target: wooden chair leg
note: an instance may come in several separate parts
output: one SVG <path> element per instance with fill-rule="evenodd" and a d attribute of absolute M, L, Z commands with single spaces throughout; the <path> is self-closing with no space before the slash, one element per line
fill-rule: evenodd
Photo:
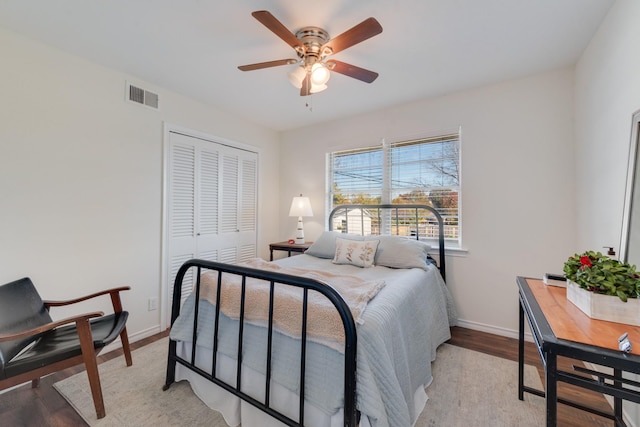
<path fill-rule="evenodd" d="M 91 330 L 88 322 L 77 322 L 77 327 L 82 351 L 83 359 L 86 369 L 97 417 L 99 419 L 104 418 L 106 414 L 101 387 L 97 362 L 97 358 L 93 342 Z"/>
<path fill-rule="evenodd" d="M 131 354 L 126 327 L 120 333 L 121 342 L 127 366 L 132 366 L 132 359 Z M 119 292 L 111 293 L 111 299 L 115 314 L 122 311 L 122 305 Z"/>
<path fill-rule="evenodd" d="M 128 337 L 126 327 L 125 327 L 120 334 L 121 342 L 127 366 L 132 366 L 132 359 Z"/>

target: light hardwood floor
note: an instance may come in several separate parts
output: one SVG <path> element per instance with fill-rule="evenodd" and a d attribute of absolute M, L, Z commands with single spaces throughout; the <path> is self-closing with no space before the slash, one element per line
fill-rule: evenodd
<path fill-rule="evenodd" d="M 29 384 L 0 395 L 0 426 L 15 427 L 51 426 L 55 427 L 82 426 L 86 425 L 76 412 L 55 390 L 52 386 L 55 382 L 81 371 L 79 366 L 52 375 L 42 379 L 40 387 L 32 390 Z M 451 344 L 512 360 L 517 360 L 517 340 L 454 326 L 452 333 Z M 614 422 L 564 405 L 558 405 L 558 425 L 569 427 L 589 427 L 612 426 Z M 561 384 L 559 391 L 560 396 L 579 401 L 603 410 L 610 410 L 610 407 L 602 395 Z M 525 362 L 538 367 L 542 379 L 544 374 L 537 352 L 532 343 L 527 343 Z M 166 336 L 165 332 L 132 344 L 132 348 L 135 349 Z M 121 355 L 121 350 L 100 356 L 101 362 Z M 568 370 L 574 361 L 568 360 L 560 360 L 559 364 Z"/>

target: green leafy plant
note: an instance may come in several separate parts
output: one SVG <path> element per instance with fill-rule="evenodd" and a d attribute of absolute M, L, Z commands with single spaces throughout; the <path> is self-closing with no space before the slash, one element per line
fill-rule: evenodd
<path fill-rule="evenodd" d="M 564 265 L 564 272 L 567 279 L 572 281 L 582 288 L 595 293 L 614 296 L 618 296 L 622 301 L 626 302 L 628 298 L 640 298 L 640 276 L 636 271 L 635 266 L 612 259 L 598 252 L 588 251 L 581 254 L 576 254 L 568 259 Z"/>

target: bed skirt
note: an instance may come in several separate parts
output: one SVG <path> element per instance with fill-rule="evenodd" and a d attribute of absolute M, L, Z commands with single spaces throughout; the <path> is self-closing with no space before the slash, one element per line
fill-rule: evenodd
<path fill-rule="evenodd" d="M 234 427 L 242 424 L 242 427 L 286 427 L 286 425 L 209 381 L 178 363 L 176 367 L 176 381 L 187 380 L 190 384 L 194 394 L 208 406 L 216 411 L 220 412 L 228 425 Z M 298 411 L 298 396 L 275 382 L 271 384 L 271 404 L 273 408 L 293 419 L 297 419 Z M 332 415 L 327 414 L 315 406 L 307 402 L 305 406 L 305 424 L 314 427 L 343 427 L 343 413 L 342 409 Z M 242 379 L 243 390 L 256 390 L 251 396 L 257 399 L 264 399 L 264 375 L 248 367 L 243 366 Z M 226 382 L 234 384 L 236 376 L 236 360 L 227 356 L 219 354 L 216 368 L 219 376 Z M 424 387 L 418 387 L 414 394 L 414 420 L 421 413 L 428 399 Z M 203 347 L 198 347 L 195 365 L 204 366 L 211 361 L 211 350 Z M 177 341 L 177 354 L 181 357 L 189 360 L 191 356 L 191 343 Z M 371 424 L 367 416 L 363 414 L 359 424 L 360 427 L 370 427 Z"/>

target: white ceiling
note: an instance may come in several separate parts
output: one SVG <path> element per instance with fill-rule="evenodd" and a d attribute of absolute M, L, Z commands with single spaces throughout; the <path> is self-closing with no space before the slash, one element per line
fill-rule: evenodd
<path fill-rule="evenodd" d="M 0 5 L 0 26 L 134 76 L 139 79 L 183 94 L 280 131 L 335 119 L 494 82 L 523 76 L 574 64 L 615 0 L 228 0 L 1 0 Z M 326 91 L 302 98 L 286 77 L 291 65 L 247 72 L 238 71 L 238 65 L 295 57 L 294 50 L 251 16 L 254 10 L 268 10 L 293 32 L 304 26 L 319 26 L 334 37 L 371 16 L 381 23 L 383 30 L 381 34 L 336 54 L 335 59 L 377 72 L 381 75 L 370 85 L 334 72 Z"/>

